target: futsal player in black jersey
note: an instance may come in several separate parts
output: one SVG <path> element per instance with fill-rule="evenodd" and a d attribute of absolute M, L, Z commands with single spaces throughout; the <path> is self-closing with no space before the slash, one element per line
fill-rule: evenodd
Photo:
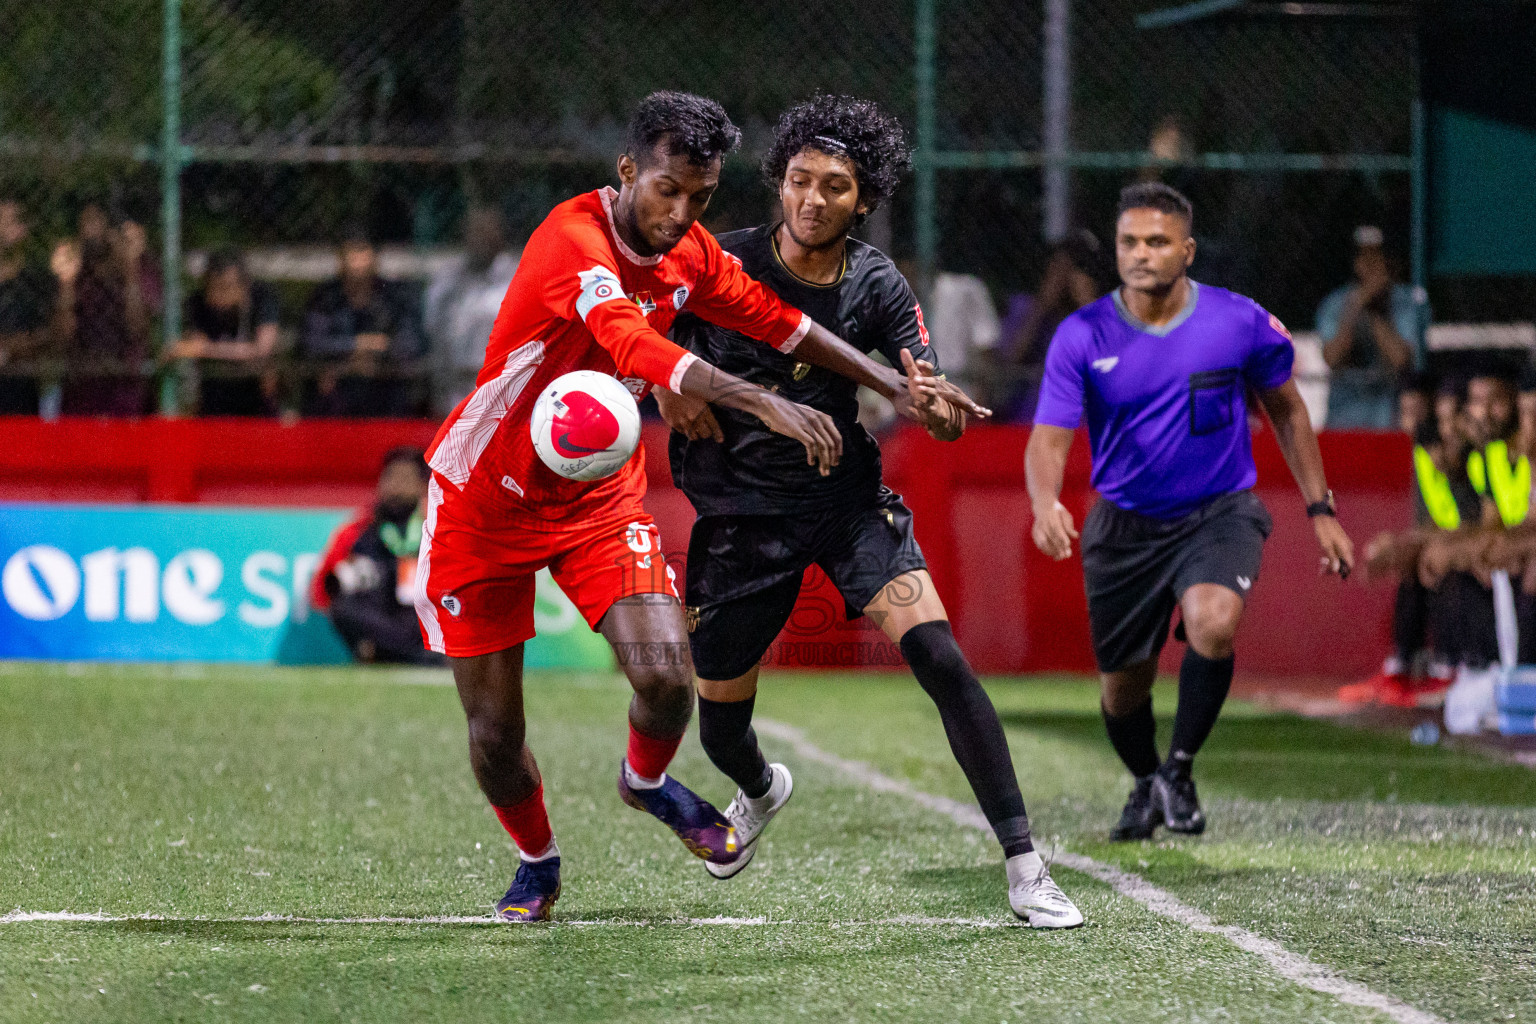
<path fill-rule="evenodd" d="M 878 444 L 858 423 L 855 384 L 684 313 L 673 328 L 674 340 L 730 373 L 830 415 L 843 435 L 843 459 L 825 475 L 807 463 L 802 448 L 734 411 L 658 391 L 662 414 L 673 429 L 669 450 L 673 477 L 698 512 L 688 551 L 686 598 L 692 653 L 698 680 L 700 737 L 711 760 L 740 787 L 728 811 L 746 854 L 729 865 L 705 865 L 717 877 L 730 877 L 749 863 L 762 830 L 789 798 L 794 783 L 786 766 L 766 763 L 751 725 L 760 660 L 792 613 L 806 567 L 818 564 L 842 593 L 850 619 L 867 613 L 900 648 L 921 685 L 937 706 L 951 746 L 1005 852 L 1011 908 L 1035 927 L 1073 927 L 1083 916 L 1055 884 L 1031 841 L 1029 824 L 1001 724 L 989 699 L 959 648 L 912 531 L 912 516 L 898 495 L 883 486 Z M 890 195 L 911 157 L 901 125 L 870 102 L 823 94 L 784 113 L 762 170 L 782 203 L 781 219 L 770 225 L 720 235 L 719 241 L 748 274 L 861 350 L 881 353 L 893 365 L 935 373 L 938 367 L 914 292 L 887 256 L 848 233 Z M 953 441 L 965 430 L 965 414 L 935 398 L 926 427 L 935 438 Z"/>

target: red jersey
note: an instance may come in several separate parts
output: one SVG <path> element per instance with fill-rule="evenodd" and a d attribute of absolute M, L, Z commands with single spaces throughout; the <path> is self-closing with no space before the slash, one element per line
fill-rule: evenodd
<path fill-rule="evenodd" d="M 534 400 L 555 377 L 579 369 L 615 374 L 638 399 L 656 384 L 676 391 L 694 356 L 664 337 L 681 308 L 789 353 L 808 331 L 811 321 L 743 272 L 739 263 L 697 222 L 668 254 L 640 257 L 621 240 L 614 227 L 615 190 L 606 187 L 559 204 L 530 237 L 490 335 L 485 362 L 473 390 L 446 419 L 428 451 L 428 463 L 444 483 L 444 502 L 456 505 L 455 515 L 488 525 L 515 523 L 526 528 L 548 529 L 627 501 L 638 505 L 646 487 L 641 450 L 618 473 L 593 482 L 568 481 L 546 467 L 533 448 L 529 427 Z"/>

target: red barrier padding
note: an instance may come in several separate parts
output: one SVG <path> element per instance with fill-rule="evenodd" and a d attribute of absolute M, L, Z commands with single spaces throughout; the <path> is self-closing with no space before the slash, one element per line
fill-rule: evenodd
<path fill-rule="evenodd" d="M 369 502 L 382 456 L 397 444 L 427 445 L 437 425 L 421 421 L 276 421 L 225 419 L 60 420 L 0 417 L 0 501 L 208 502 L 229 504 L 358 506 Z M 1056 563 L 1037 553 L 1029 538 L 1030 509 L 1022 468 L 1028 428 L 981 425 L 953 444 L 937 442 L 906 426 L 881 441 L 887 482 L 913 509 L 918 537 L 963 647 L 981 672 L 1093 670 L 1079 560 Z M 1240 667 L 1248 672 L 1349 678 L 1374 671 L 1387 647 L 1393 588 L 1318 576 L 1316 546 L 1298 494 L 1271 432 L 1256 437 L 1259 490 L 1276 523 L 1238 643 Z M 1359 547 L 1380 530 L 1404 528 L 1410 520 L 1411 465 L 1408 439 L 1397 435 L 1334 433 L 1321 437 L 1330 482 L 1339 500 L 1342 520 Z M 813 568 L 794 618 L 770 656 L 785 667 L 872 666 L 899 665 L 899 650 L 865 620 L 845 623 L 837 591 Z M 694 512 L 670 482 L 663 426 L 650 422 L 643 433 L 650 487 L 647 503 L 662 532 L 664 546 L 681 568 Z M 1080 522 L 1091 503 L 1087 438 L 1080 434 L 1068 463 L 1064 501 Z M 1170 644 L 1164 662 L 1171 667 L 1182 649 Z"/>

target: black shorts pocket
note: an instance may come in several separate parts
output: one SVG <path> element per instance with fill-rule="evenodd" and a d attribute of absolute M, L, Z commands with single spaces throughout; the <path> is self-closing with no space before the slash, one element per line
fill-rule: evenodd
<path fill-rule="evenodd" d="M 1218 432 L 1231 426 L 1235 419 L 1240 397 L 1238 369 L 1233 368 L 1194 373 L 1189 376 L 1189 410 L 1191 435 L 1202 436 Z"/>

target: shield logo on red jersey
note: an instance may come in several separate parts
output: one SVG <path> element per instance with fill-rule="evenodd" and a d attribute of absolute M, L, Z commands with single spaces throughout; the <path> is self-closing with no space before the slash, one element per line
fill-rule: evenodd
<path fill-rule="evenodd" d="M 644 315 L 649 315 L 657 309 L 656 305 L 649 291 L 635 293 L 632 297 Z"/>
<path fill-rule="evenodd" d="M 567 458 L 576 458 L 607 450 L 618 440 L 620 428 L 617 418 L 606 406 L 586 392 L 574 390 L 562 397 L 557 413 L 550 423 L 551 437 L 555 450 Z"/>

